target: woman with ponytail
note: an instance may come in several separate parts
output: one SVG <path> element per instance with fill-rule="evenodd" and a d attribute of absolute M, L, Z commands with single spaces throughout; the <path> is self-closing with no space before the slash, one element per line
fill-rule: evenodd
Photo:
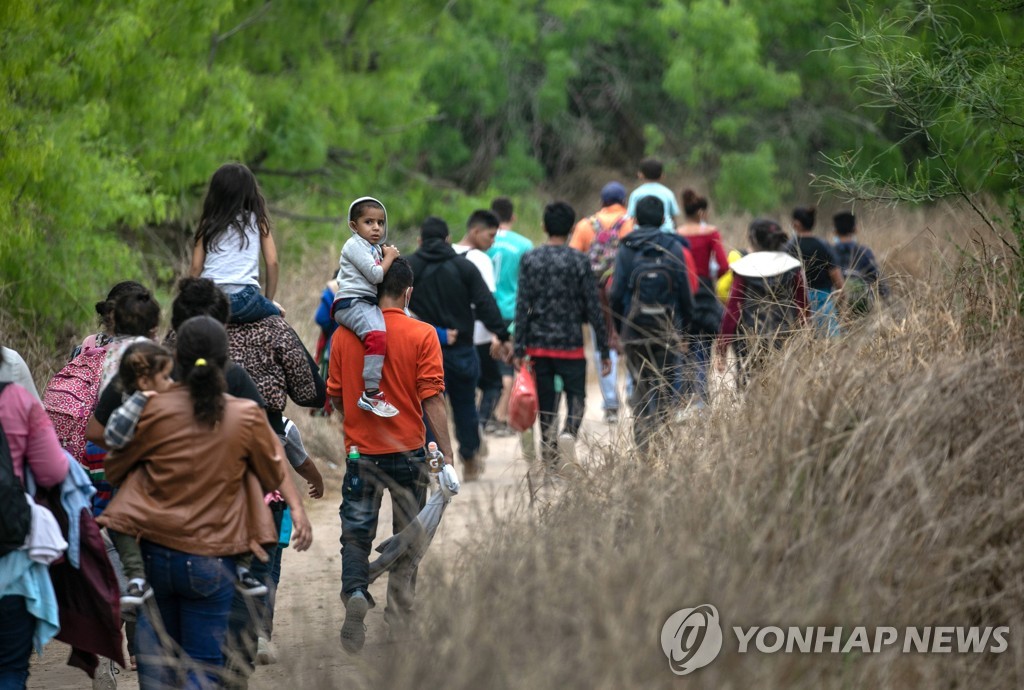
<path fill-rule="evenodd" d="M 787 240 L 786 234 L 775 220 L 757 219 L 749 226 L 748 239 L 752 252 L 730 265 L 734 277 L 721 328 L 718 344 L 719 357 L 717 367 L 720 372 L 725 370 L 728 345 L 734 344 L 739 363 L 739 381 L 741 386 L 747 383 L 751 374 L 762 368 L 770 357 L 781 348 L 787 337 L 807 320 L 808 299 L 803 270 L 799 261 L 784 251 Z"/>
<path fill-rule="evenodd" d="M 229 343 L 223 325 L 210 317 L 189 318 L 177 331 L 176 357 L 181 381 L 147 402 L 131 442 L 106 459 L 106 477 L 120 488 L 99 522 L 140 541 L 155 605 L 142 610 L 136 635 L 141 686 L 195 688 L 218 685 L 224 660 L 222 651 L 236 579 L 236 558 L 250 551 L 265 558 L 262 545 L 278 542 L 273 519 L 262 498 L 265 493 L 280 489 L 293 514 L 292 544 L 300 551 L 307 549 L 313 536 L 299 496 L 285 471 L 284 452 L 257 403 L 226 395 L 225 368 Z"/>

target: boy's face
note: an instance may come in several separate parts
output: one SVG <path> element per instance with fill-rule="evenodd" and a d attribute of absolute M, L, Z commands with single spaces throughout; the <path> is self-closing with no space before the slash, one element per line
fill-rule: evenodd
<path fill-rule="evenodd" d="M 385 217 L 385 213 L 382 209 L 375 207 L 363 208 L 360 218 L 349 221 L 350 228 L 354 231 L 361 237 L 373 244 L 379 244 L 383 240 L 386 227 Z"/>
<path fill-rule="evenodd" d="M 482 226 L 477 226 L 469 230 L 470 238 L 470 244 L 476 249 L 483 251 L 487 251 L 493 246 L 498 228 L 493 228 Z"/>

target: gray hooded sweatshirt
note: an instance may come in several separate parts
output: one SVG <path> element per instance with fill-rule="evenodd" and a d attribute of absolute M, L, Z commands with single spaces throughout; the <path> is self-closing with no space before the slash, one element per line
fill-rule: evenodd
<path fill-rule="evenodd" d="M 383 257 L 381 245 L 374 245 L 351 230 L 352 236 L 344 244 L 339 261 L 339 270 L 337 278 L 339 286 L 334 299 L 357 298 L 370 298 L 375 302 L 377 298 L 377 286 L 383 281 L 384 273 L 381 263 Z M 365 201 L 376 201 L 384 210 L 385 229 L 382 244 L 386 242 L 388 229 L 386 207 L 378 200 L 369 196 L 356 199 L 349 207 L 348 219 L 352 221 L 352 209 L 358 204 Z"/>

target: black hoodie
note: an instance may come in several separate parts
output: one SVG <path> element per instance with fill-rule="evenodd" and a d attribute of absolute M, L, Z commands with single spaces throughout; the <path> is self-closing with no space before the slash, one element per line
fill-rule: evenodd
<path fill-rule="evenodd" d="M 408 258 L 414 274 L 414 287 L 409 309 L 420 319 L 436 327 L 459 330 L 456 345 L 472 345 L 474 320 L 479 320 L 502 341 L 508 341 L 509 334 L 496 302 L 478 270 L 465 256 L 458 254 L 445 240 L 433 238 L 423 241 L 419 250 Z"/>

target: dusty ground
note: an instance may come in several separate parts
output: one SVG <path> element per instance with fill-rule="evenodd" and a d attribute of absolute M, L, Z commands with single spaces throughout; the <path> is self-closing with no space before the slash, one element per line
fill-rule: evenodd
<path fill-rule="evenodd" d="M 371 593 L 380 605 L 367 615 L 367 643 L 361 655 L 353 658 L 340 648 L 339 633 L 344 613 L 339 597 L 341 569 L 339 547 L 342 468 L 331 469 L 326 458 L 318 458 L 328 491 L 321 501 L 307 500 L 307 509 L 314 527 L 314 542 L 310 550 L 301 554 L 286 548 L 275 617 L 274 639 L 279 656 L 278 664 L 258 667 L 249 684 L 254 689 L 324 687 L 368 687 L 368 672 L 377 664 L 385 663 L 391 646 L 387 641 L 382 607 L 386 597 L 386 577 L 381 578 L 371 586 Z M 526 476 L 529 465 L 523 461 L 519 438 L 488 438 L 489 455 L 482 480 L 465 485 L 445 515 L 421 569 L 421 574 L 438 573 L 438 567 L 455 561 L 460 548 L 468 542 L 472 529 L 487 531 L 493 511 L 505 515 L 529 502 Z M 33 658 L 28 688 L 56 690 L 91 687 L 91 681 L 82 671 L 65 666 L 69 647 L 52 641 L 41 658 Z M 586 416 L 578 448 L 582 459 L 588 439 L 600 440 L 621 429 L 603 424 L 600 393 L 594 380 L 588 390 Z M 391 507 L 385 500 L 380 521 L 378 542 L 391 534 Z M 138 688 L 136 673 L 121 669 L 117 679 L 119 688 Z"/>

